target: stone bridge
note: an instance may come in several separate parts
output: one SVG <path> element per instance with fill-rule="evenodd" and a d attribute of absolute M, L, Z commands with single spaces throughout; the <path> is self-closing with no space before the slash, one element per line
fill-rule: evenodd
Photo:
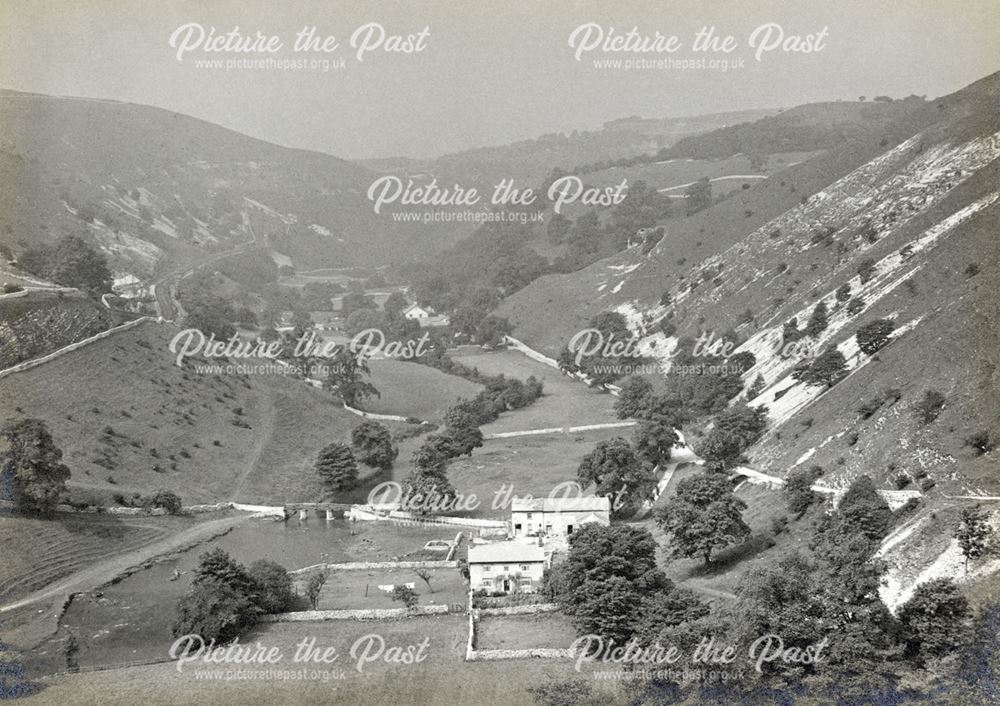
<path fill-rule="evenodd" d="M 319 503 L 290 503 L 283 506 L 285 519 L 286 521 L 297 514 L 300 522 L 305 521 L 308 517 L 310 511 L 315 511 L 319 516 L 324 516 L 327 521 L 333 520 L 338 516 L 343 517 L 345 512 L 351 509 L 351 504 L 327 502 L 321 502 Z"/>

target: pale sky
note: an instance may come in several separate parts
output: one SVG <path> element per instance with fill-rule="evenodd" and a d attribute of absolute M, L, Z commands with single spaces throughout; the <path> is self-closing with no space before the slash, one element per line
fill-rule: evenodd
<path fill-rule="evenodd" d="M 788 107 L 806 102 L 915 93 L 932 97 L 949 93 L 1000 68 L 1000 33 L 996 0 L 949 2 L 916 0 L 879 4 L 859 0 L 818 2 L 764 0 L 760 2 L 663 0 L 603 2 L 513 1 L 377 2 L 338 0 L 155 0 L 4 0 L 0 7 L 0 87 L 34 92 L 111 99 L 152 105 L 195 116 L 282 145 L 313 149 L 348 158 L 398 156 L 429 157 L 470 147 L 502 144 L 547 133 L 599 128 L 603 122 L 626 116 L 665 117 L 760 107 Z M 697 59 L 690 41 L 706 25 L 738 42 L 734 52 L 705 56 L 743 58 L 746 66 L 737 70 L 599 69 L 594 59 Z M 238 26 L 243 35 L 278 35 L 284 47 L 275 54 L 208 54 L 193 49 L 179 63 L 168 41 L 177 28 L 189 22 L 224 33 Z M 306 56 L 291 50 L 296 33 L 309 24 L 322 36 L 335 35 L 340 48 L 324 57 L 347 65 L 327 71 L 196 67 L 194 60 L 264 58 L 297 60 Z M 585 23 L 596 23 L 606 35 L 636 29 L 641 36 L 677 34 L 683 48 L 673 54 L 584 52 L 579 62 L 568 42 L 572 31 Z M 381 25 L 388 35 L 428 32 L 422 51 L 408 54 L 371 51 L 359 63 L 350 44 L 351 33 L 370 21 Z M 753 29 L 765 23 L 778 23 L 785 36 L 826 33 L 821 51 L 810 53 L 768 51 L 758 63 L 747 43 Z"/>

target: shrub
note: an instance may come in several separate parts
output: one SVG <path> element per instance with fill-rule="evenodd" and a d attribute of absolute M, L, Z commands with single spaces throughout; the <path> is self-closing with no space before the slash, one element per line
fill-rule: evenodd
<path fill-rule="evenodd" d="M 936 420 L 945 404 L 945 396 L 937 390 L 930 389 L 925 391 L 923 396 L 916 406 L 915 415 L 918 421 L 922 424 L 929 424 Z"/>
<path fill-rule="evenodd" d="M 996 444 L 991 438 L 989 431 L 985 429 L 982 429 L 965 438 L 964 443 L 968 446 L 974 449 L 977 453 L 982 454 L 988 453 L 994 449 Z"/>
<path fill-rule="evenodd" d="M 823 473 L 822 467 L 814 465 L 806 469 L 797 469 L 790 474 L 785 486 L 785 491 L 787 498 L 788 511 L 794 514 L 796 518 L 801 517 L 809 507 L 818 499 L 817 494 L 810 488 Z"/>
<path fill-rule="evenodd" d="M 887 319 L 877 319 L 859 328 L 856 334 L 856 340 L 861 351 L 868 355 L 873 355 L 889 342 L 891 334 L 895 328 L 892 322 Z"/>
<path fill-rule="evenodd" d="M 162 508 L 172 515 L 180 514 L 182 507 L 181 498 L 176 494 L 170 491 L 161 489 L 151 495 L 140 498 L 140 503 L 143 507 L 152 508 Z"/>
<path fill-rule="evenodd" d="M 876 269 L 874 260 L 869 258 L 861 262 L 858 267 L 857 270 L 861 283 L 864 284 L 871 280 L 874 276 Z"/>

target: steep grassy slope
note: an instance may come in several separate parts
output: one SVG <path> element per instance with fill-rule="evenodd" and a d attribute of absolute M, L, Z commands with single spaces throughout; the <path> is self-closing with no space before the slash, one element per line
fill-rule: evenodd
<path fill-rule="evenodd" d="M 302 473 L 312 474 L 312 463 L 322 445 L 345 440 L 360 420 L 341 409 L 332 396 L 296 381 L 262 376 L 197 373 L 190 362 L 183 368 L 175 366 L 167 346 L 176 328 L 149 323 L 100 341 L 35 368 L 0 379 L 3 418 L 34 417 L 45 419 L 73 474 L 70 485 L 78 497 L 92 495 L 107 502 L 114 493 L 130 494 L 164 488 L 177 492 L 185 503 L 215 502 L 238 498 L 258 501 L 315 499 L 297 496 L 299 488 L 277 487 L 279 477 L 287 486 Z M 255 488 L 251 498 L 241 494 L 244 485 Z M 282 454 L 267 453 L 275 444 L 281 444 Z"/>
<path fill-rule="evenodd" d="M 515 335 L 553 355 L 594 313 L 629 303 L 656 321 L 668 312 L 658 305 L 661 295 L 669 290 L 675 302 L 673 314 L 680 332 L 697 330 L 699 316 L 721 331 L 736 324 L 749 306 L 757 319 L 793 309 L 787 288 L 808 289 L 821 271 L 841 270 L 855 257 L 868 249 L 868 231 L 874 228 L 880 241 L 888 227 L 918 215 L 989 162 L 989 147 L 978 144 L 952 155 L 944 146 L 979 138 L 988 142 L 995 129 L 996 79 L 992 76 L 955 94 L 909 110 L 897 121 L 876 126 L 846 144 L 788 168 L 691 217 L 667 223 L 667 234 L 653 251 L 644 256 L 637 246 L 573 274 L 544 276 L 503 302 L 498 312 L 516 324 Z M 907 205 L 903 181 L 926 177 L 936 184 L 917 185 L 927 202 Z M 784 263 L 787 267 L 783 288 L 760 276 Z M 891 198 L 900 211 L 877 209 L 873 201 L 895 191 Z M 963 163 L 955 168 L 965 170 L 951 178 L 934 170 L 947 169 L 952 156 Z M 734 295 L 736 278 L 757 283 Z M 831 228 L 848 252 L 834 253 L 840 245 L 824 235 Z M 843 178 L 836 191 L 812 197 Z"/>

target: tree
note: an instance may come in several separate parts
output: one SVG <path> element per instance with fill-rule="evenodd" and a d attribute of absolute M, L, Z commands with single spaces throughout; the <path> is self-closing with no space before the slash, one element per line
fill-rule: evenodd
<path fill-rule="evenodd" d="M 223 549 L 215 549 L 201 555 L 192 588 L 179 602 L 173 632 L 175 636 L 198 634 L 205 640 L 229 641 L 254 624 L 261 610 L 254 600 L 257 594 L 257 587 L 243 566 L 237 563 Z"/>
<path fill-rule="evenodd" d="M 698 455 L 705 460 L 707 469 L 714 472 L 721 472 L 726 471 L 738 465 L 743 457 L 745 446 L 742 438 L 737 434 L 723 429 L 713 428 L 704 439 L 699 442 L 697 448 Z"/>
<path fill-rule="evenodd" d="M 888 343 L 891 335 L 895 327 L 891 320 L 887 319 L 878 319 L 860 327 L 856 334 L 857 343 L 861 351 L 870 356 L 874 354 Z"/>
<path fill-rule="evenodd" d="M 814 566 L 799 554 L 794 554 L 773 565 L 752 568 L 741 579 L 736 589 L 738 600 L 735 610 L 740 619 L 735 623 L 735 643 L 751 644 L 763 635 L 780 634 L 786 650 L 803 650 L 817 641 L 817 637 L 823 634 L 822 608 L 817 599 L 817 590 Z M 778 682 L 773 686 L 797 686 L 817 669 L 817 664 L 802 664 L 794 661 L 776 660 L 763 665 L 765 679 Z"/>
<path fill-rule="evenodd" d="M 629 525 L 605 526 L 590 522 L 570 536 L 567 560 L 551 570 L 547 582 L 552 588 L 555 598 L 572 618 L 579 634 L 595 634 L 622 644 L 630 638 L 641 615 L 642 598 L 673 588 L 656 563 L 656 543 L 649 531 L 640 527 Z"/>
<path fill-rule="evenodd" d="M 712 200 L 712 186 L 710 181 L 707 177 L 703 177 L 689 186 L 685 191 L 685 195 L 687 206 L 687 215 L 692 215 L 711 206 Z"/>
<path fill-rule="evenodd" d="M 105 258 L 99 251 L 93 248 L 82 238 L 76 235 L 66 235 L 53 246 L 41 246 L 25 250 L 18 262 L 28 271 L 68 287 L 75 287 L 96 295 L 111 291 L 113 279 Z"/>
<path fill-rule="evenodd" d="M 641 645 L 652 645 L 658 643 L 662 645 L 675 644 L 669 634 L 672 629 L 684 624 L 698 621 L 710 613 L 709 606 L 701 601 L 696 594 L 688 589 L 673 587 L 669 590 L 659 591 L 643 597 L 639 617 L 635 625 L 635 638 Z"/>
<path fill-rule="evenodd" d="M 797 366 L 792 375 L 794 379 L 804 382 L 809 385 L 833 386 L 847 376 L 846 360 L 842 353 L 836 348 L 831 348 L 810 362 L 807 360 Z"/>
<path fill-rule="evenodd" d="M 651 497 L 656 481 L 651 468 L 640 462 L 630 444 L 624 438 L 616 437 L 610 440 L 601 442 L 589 453 L 583 459 L 578 469 L 577 475 L 582 485 L 587 486 L 592 483 L 596 486 L 595 495 L 613 495 L 622 491 L 622 497 L 627 499 L 630 509 L 640 501 Z"/>
<path fill-rule="evenodd" d="M 851 292 L 851 288 L 849 283 L 844 283 L 837 289 L 835 295 L 837 302 L 842 303 L 848 301 L 850 298 Z"/>
<path fill-rule="evenodd" d="M 481 344 L 485 345 L 496 346 L 504 342 L 505 338 L 512 332 L 513 326 L 507 318 L 493 315 L 487 315 L 480 320 L 475 330 L 475 336 L 477 341 Z"/>
<path fill-rule="evenodd" d="M 0 430 L 0 434 L 7 443 L 7 448 L 2 457 L 2 469 L 0 473 L 0 497 L 13 501 L 22 509 L 32 512 L 46 513 L 52 511 L 65 490 L 70 474 L 68 467 L 62 463 L 62 452 L 55 444 L 45 422 L 39 419 L 28 418 L 13 422 L 9 422 Z"/>
<path fill-rule="evenodd" d="M 852 317 L 864 309 L 864 300 L 860 297 L 854 297 L 848 301 L 846 308 L 847 315 Z"/>
<path fill-rule="evenodd" d="M 654 467 L 666 463 L 670 459 L 673 447 L 679 443 L 679 438 L 675 429 L 671 425 L 659 420 L 644 420 L 637 426 L 634 437 L 634 443 L 637 456 Z"/>
<path fill-rule="evenodd" d="M 873 259 L 868 258 L 862 261 L 859 265 L 857 269 L 860 279 L 861 284 L 865 284 L 872 279 L 876 271 L 875 263 Z"/>
<path fill-rule="evenodd" d="M 388 470 L 392 468 L 393 462 L 398 454 L 398 450 L 392 443 L 391 435 L 388 429 L 379 422 L 368 420 L 356 427 L 352 432 L 352 446 L 357 460 L 366 465 L 383 470 Z"/>
<path fill-rule="evenodd" d="M 252 594 L 255 587 L 253 582 L 243 565 L 237 562 L 224 550 L 220 548 L 216 548 L 203 553 L 199 557 L 199 564 L 195 571 L 194 584 L 217 582 L 223 584 L 248 595 Z"/>
<path fill-rule="evenodd" d="M 762 374 L 759 373 L 747 390 L 746 400 L 751 401 L 755 399 L 764 391 L 766 384 Z"/>
<path fill-rule="evenodd" d="M 712 429 L 698 446 L 698 453 L 706 462 L 707 469 L 718 472 L 727 470 L 739 464 L 744 451 L 760 439 L 766 426 L 766 408 L 762 407 L 753 408 L 745 405 L 741 405 L 724 411 L 718 416 Z"/>
<path fill-rule="evenodd" d="M 805 330 L 806 335 L 814 338 L 820 335 L 828 326 L 828 310 L 825 301 L 821 301 L 816 304 L 808 321 Z"/>
<path fill-rule="evenodd" d="M 638 375 L 632 375 L 625 379 L 620 386 L 621 390 L 614 406 L 618 418 L 623 419 L 631 417 L 643 417 L 648 410 L 652 399 L 653 391 L 652 383 L 645 378 Z"/>
<path fill-rule="evenodd" d="M 424 581 L 430 593 L 435 593 L 431 585 L 431 573 L 427 569 L 419 568 L 414 570 L 415 574 Z"/>
<path fill-rule="evenodd" d="M 967 601 L 953 581 L 947 578 L 938 578 L 920 584 L 910 599 L 900 608 L 898 617 L 904 629 L 910 651 L 922 658 L 944 656 L 955 653 L 966 643 L 968 636 L 968 621 L 971 616 L 971 611 Z"/>
<path fill-rule="evenodd" d="M 991 548 L 991 537 L 992 533 L 988 519 L 988 515 L 981 505 L 977 504 L 970 507 L 963 508 L 960 514 L 960 522 L 955 534 L 965 560 L 965 568 L 967 572 L 969 561 L 977 559 L 985 555 Z"/>
<path fill-rule="evenodd" d="M 317 472 L 323 480 L 328 489 L 338 492 L 350 490 L 356 486 L 358 477 L 358 471 L 357 462 L 350 447 L 341 443 L 332 443 L 321 450 L 315 466 Z"/>
<path fill-rule="evenodd" d="M 823 473 L 822 467 L 814 465 L 807 469 L 803 468 L 796 469 L 790 473 L 784 488 L 787 499 L 787 505 L 789 512 L 793 513 L 799 519 L 818 498 L 817 493 L 812 490 L 812 486 Z"/>
<path fill-rule="evenodd" d="M 876 490 L 874 482 L 869 475 L 861 475 L 854 480 L 845 493 L 838 506 L 837 518 L 841 534 L 861 535 L 874 542 L 884 538 L 892 523 L 892 512 L 887 503 Z"/>
<path fill-rule="evenodd" d="M 383 312 L 387 320 L 391 322 L 399 320 L 403 318 L 403 311 L 407 308 L 408 304 L 406 297 L 401 293 L 397 291 L 390 294 L 383 304 Z"/>
<path fill-rule="evenodd" d="M 431 452 L 449 461 L 462 455 L 463 451 L 457 441 L 447 433 L 441 434 L 433 434 L 426 437 L 423 444 L 422 449 L 418 449 L 418 452 L 423 451 Z"/>
<path fill-rule="evenodd" d="M 404 492 L 409 499 L 410 506 L 402 508 L 422 515 L 445 508 L 455 496 L 455 491 L 447 476 L 446 469 L 451 454 L 448 448 L 438 441 L 428 438 L 422 446 L 415 451 L 412 458 L 413 470 L 403 482 Z M 452 444 L 451 440 L 438 434 L 436 439 L 443 440 L 445 444 Z"/>
<path fill-rule="evenodd" d="M 370 369 L 365 359 L 354 354 L 344 347 L 338 347 L 329 361 L 329 372 L 325 387 L 338 393 L 345 404 L 352 407 L 360 401 L 374 396 L 380 398 L 380 393 L 374 385 L 362 378 L 370 375 Z"/>
<path fill-rule="evenodd" d="M 470 455 L 474 449 L 482 446 L 484 438 L 479 426 L 477 418 L 464 408 L 450 408 L 445 416 L 445 434 L 451 438 L 459 455 Z"/>
<path fill-rule="evenodd" d="M 313 610 L 317 610 L 318 600 L 327 579 L 327 574 L 324 570 L 311 575 L 307 582 L 306 593 Z"/>
<path fill-rule="evenodd" d="M 748 505 L 734 495 L 728 478 L 720 474 L 698 474 L 684 479 L 678 483 L 676 495 L 667 502 L 657 513 L 656 520 L 671 537 L 672 553 L 676 556 L 689 557 L 702 556 L 706 565 L 710 564 L 713 552 L 719 549 L 732 546 L 749 536 L 751 528 L 742 520 L 742 513 Z"/>
<path fill-rule="evenodd" d="M 419 597 L 415 590 L 404 584 L 395 585 L 391 595 L 392 600 L 402 602 L 408 610 L 413 608 L 419 603 Z"/>
<path fill-rule="evenodd" d="M 292 580 L 285 568 L 276 562 L 268 559 L 260 559 L 251 564 L 247 571 L 249 577 L 255 586 L 255 603 L 265 614 L 281 613 L 290 609 L 294 602 L 294 594 Z"/>

